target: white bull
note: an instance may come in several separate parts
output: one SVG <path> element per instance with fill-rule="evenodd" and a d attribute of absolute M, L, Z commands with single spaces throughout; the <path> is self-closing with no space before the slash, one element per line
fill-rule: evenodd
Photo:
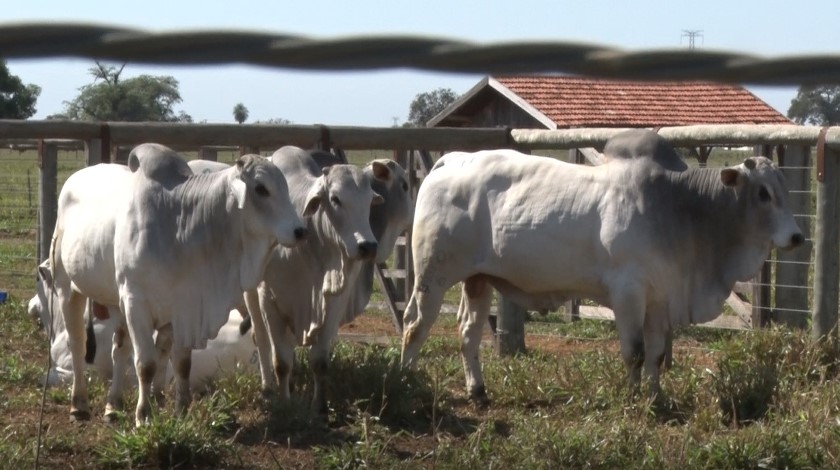
<path fill-rule="evenodd" d="M 506 150 L 445 154 L 419 188 L 412 243 L 416 281 L 406 312 L 401 364 L 412 365 L 440 310 L 445 290 L 463 280 L 463 301 L 460 324 L 462 357 L 470 396 L 481 403 L 487 400 L 478 354 L 482 327 L 489 313 L 493 287 L 526 309 L 553 309 L 569 298 L 590 298 L 614 310 L 621 350 L 632 387 L 640 384 L 642 364 L 650 377 L 652 393 L 659 391 L 659 370 L 668 334 L 677 326 L 708 321 L 719 315 L 722 304 L 737 281 L 746 281 L 758 271 L 772 247 L 787 248 L 801 244 L 804 238 L 787 205 L 788 194 L 782 174 L 768 158 L 753 157 L 736 166 L 719 170 L 700 168 L 673 171 L 659 155 L 640 155 L 637 148 L 598 167 L 587 167 Z M 638 146 L 642 149 L 666 148 L 655 134 L 644 134 Z"/>
<path fill-rule="evenodd" d="M 172 150 L 156 144 L 144 144 L 134 149 L 129 157 L 129 168 L 105 163 L 78 171 L 67 180 L 59 196 L 58 215 L 50 255 L 55 291 L 68 333 L 74 373 L 71 414 L 80 420 L 89 418 L 88 396 L 83 373 L 85 332 L 83 314 L 85 297 L 106 305 L 119 305 L 125 317 L 134 350 L 139 392 L 135 416 L 138 426 L 148 418 L 150 385 L 157 369 L 153 331 L 172 333 L 177 409 L 181 413 L 189 404 L 190 350 L 203 348 L 227 320 L 230 309 L 240 304 L 243 291 L 257 287 L 269 255 L 278 242 L 291 247 L 307 232 L 289 200 L 287 182 L 276 167 L 258 156 L 244 156 L 228 171 L 194 176 L 184 160 Z"/>
<path fill-rule="evenodd" d="M 371 230 L 369 220 L 371 205 L 383 204 L 383 197 L 371 189 L 373 180 L 388 180 L 393 176 L 389 165 L 375 160 L 367 171 L 351 165 L 337 165 L 320 168 L 307 151 L 287 145 L 273 154 L 272 160 L 283 172 L 289 183 L 291 198 L 298 210 L 307 218 L 308 238 L 294 248 L 280 247 L 274 251 L 265 272 L 264 281 L 257 290 L 246 294 L 246 300 L 253 323 L 255 336 L 260 353 L 260 365 L 264 392 L 275 390 L 279 382 L 281 399 L 288 400 L 290 396 L 289 380 L 294 358 L 294 348 L 297 344 L 310 346 L 310 364 L 315 380 L 313 407 L 318 412 L 326 412 L 325 382 L 331 344 L 354 299 L 356 283 L 365 260 L 375 260 L 379 246 Z"/>

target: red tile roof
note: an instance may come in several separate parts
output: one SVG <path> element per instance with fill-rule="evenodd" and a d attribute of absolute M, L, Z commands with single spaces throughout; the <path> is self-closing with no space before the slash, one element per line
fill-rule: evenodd
<path fill-rule="evenodd" d="M 556 123 L 558 128 L 582 127 L 641 127 L 674 126 L 698 124 L 793 124 L 786 117 L 748 91 L 738 86 L 701 82 L 648 82 L 624 81 L 564 76 L 501 76 L 493 78 Z"/>

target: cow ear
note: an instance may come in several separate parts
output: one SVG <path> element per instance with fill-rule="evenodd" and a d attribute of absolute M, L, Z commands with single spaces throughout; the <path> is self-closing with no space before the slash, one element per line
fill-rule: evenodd
<path fill-rule="evenodd" d="M 379 193 L 375 192 L 374 191 L 374 196 L 371 203 L 372 206 L 380 205 L 384 203 L 385 199 Z"/>
<path fill-rule="evenodd" d="M 40 278 L 46 285 L 51 287 L 53 283 L 51 273 L 49 261 L 46 260 L 40 264 L 37 269 Z"/>
<path fill-rule="evenodd" d="M 391 170 L 386 163 L 385 165 L 380 161 L 374 160 L 371 164 L 372 172 L 375 178 L 382 181 L 389 181 L 391 177 Z"/>
<path fill-rule="evenodd" d="M 247 190 L 247 186 L 243 180 L 238 177 L 232 180 L 231 185 L 231 191 L 239 209 L 243 209 L 245 205 Z"/>
<path fill-rule="evenodd" d="M 733 187 L 737 185 L 741 176 L 739 171 L 735 168 L 723 168 L 720 173 L 721 181 L 725 186 L 729 187 Z"/>
<path fill-rule="evenodd" d="M 307 195 L 305 206 L 302 216 L 307 217 L 311 216 L 317 212 L 322 200 L 322 194 L 324 191 L 324 178 L 322 177 L 317 180 Z M 328 166 L 323 169 L 327 170 Z"/>

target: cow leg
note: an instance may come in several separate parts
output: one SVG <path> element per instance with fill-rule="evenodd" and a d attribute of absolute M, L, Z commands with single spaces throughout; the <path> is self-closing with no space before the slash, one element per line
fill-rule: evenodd
<path fill-rule="evenodd" d="M 148 422 L 151 410 L 150 399 L 152 384 L 157 368 L 157 352 L 153 335 L 154 327 L 148 309 L 141 306 L 139 302 L 121 288 L 120 293 L 120 304 L 125 316 L 135 355 L 135 369 L 138 381 L 138 396 L 135 414 L 135 423 L 138 428 Z"/>
<path fill-rule="evenodd" d="M 273 355 L 270 333 L 267 329 L 266 323 L 264 318 L 267 314 L 263 314 L 263 303 L 265 303 L 267 309 L 272 301 L 271 299 L 264 298 L 267 294 L 262 289 L 246 291 L 244 295 L 245 303 L 252 321 L 252 325 L 254 338 L 258 351 L 258 355 L 262 386 L 262 391 L 265 395 L 269 395 L 277 387 L 277 383 L 273 377 L 272 359 Z M 276 307 L 271 304 L 272 312 L 270 315 L 275 315 Z"/>
<path fill-rule="evenodd" d="M 671 342 L 672 334 L 667 313 L 667 310 L 658 310 L 650 309 L 645 320 L 644 331 L 645 359 L 645 371 L 649 378 L 650 382 L 650 395 L 655 398 L 660 392 L 660 371 L 664 364 L 669 351 L 672 346 Z"/>
<path fill-rule="evenodd" d="M 443 299 L 445 288 L 441 287 L 433 287 L 421 282 L 419 277 L 404 314 L 404 328 L 401 357 L 401 366 L 406 367 L 413 367 L 420 349 L 429 335 L 432 326 L 439 314 Z"/>
<path fill-rule="evenodd" d="M 86 324 L 84 317 L 84 312 L 87 300 L 82 295 L 68 290 L 56 294 L 61 299 L 60 306 L 68 336 L 68 344 L 71 354 L 73 366 L 73 382 L 71 396 L 71 418 L 77 420 L 90 420 L 90 412 L 85 371 Z"/>
<path fill-rule="evenodd" d="M 280 332 L 272 335 L 272 339 L 280 337 L 279 341 L 273 339 L 272 344 L 273 357 L 272 360 L 274 378 L 279 386 L 279 397 L 284 402 L 289 402 L 292 388 L 291 378 L 294 364 L 294 348 L 296 343 L 296 339 L 289 328 L 283 325 Z"/>
<path fill-rule="evenodd" d="M 165 402 L 165 391 L 167 387 L 167 371 L 168 365 L 172 351 L 173 339 L 172 325 L 170 323 L 158 329 L 155 339 L 155 350 L 157 354 L 157 366 L 152 385 L 155 401 L 160 408 Z"/>
<path fill-rule="evenodd" d="M 190 378 L 191 360 L 191 348 L 177 347 L 172 350 L 172 362 L 174 370 L 175 392 L 175 414 L 180 416 L 184 414 L 188 408 L 191 402 L 191 394 L 189 378 Z"/>
<path fill-rule="evenodd" d="M 461 354 L 465 373 L 467 389 L 471 399 L 480 406 L 485 407 L 490 404 L 483 380 L 479 353 L 480 345 L 484 326 L 488 321 L 492 299 L 493 290 L 486 280 L 479 275 L 468 278 L 463 285 L 461 303 L 459 310 L 461 345 Z"/>
<path fill-rule="evenodd" d="M 105 416 L 105 420 L 110 422 L 114 420 L 118 411 L 123 409 L 123 396 L 125 388 L 125 384 L 126 372 L 129 367 L 132 350 L 125 325 L 120 325 L 115 330 L 113 335 L 111 355 L 113 366 L 112 377 L 106 407 Z"/>
<path fill-rule="evenodd" d="M 332 341 L 337 335 L 341 320 L 344 316 L 344 312 L 334 311 L 330 311 L 329 305 L 325 306 L 327 310 L 325 319 L 325 323 L 315 336 L 314 341 L 310 348 L 309 360 L 314 379 L 314 385 L 312 407 L 313 411 L 322 416 L 326 416 L 328 412 L 326 393 L 327 379 Z"/>
<path fill-rule="evenodd" d="M 633 393 L 638 393 L 641 383 L 641 370 L 645 355 L 644 330 L 645 304 L 644 290 L 631 285 L 611 294 L 611 304 L 613 308 L 620 344 L 620 349 L 628 374 L 628 382 Z"/>

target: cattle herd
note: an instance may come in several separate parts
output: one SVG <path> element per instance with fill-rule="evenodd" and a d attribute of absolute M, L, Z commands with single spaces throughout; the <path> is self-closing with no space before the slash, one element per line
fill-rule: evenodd
<path fill-rule="evenodd" d="M 57 220 L 48 259 L 39 266 L 38 292 L 28 310 L 51 331 L 52 384 L 72 379 L 71 415 L 79 420 L 91 417 L 85 378 L 86 363 L 111 382 L 104 414 L 109 419 L 120 409 L 127 378 L 139 388 L 135 417 L 138 427 L 149 419 L 151 393 L 162 394 L 172 380 L 176 412 L 183 413 L 190 405 L 191 389 L 204 385 L 220 371 L 242 366 L 260 371 L 263 390 L 288 401 L 295 346 L 307 346 L 315 384 L 312 408 L 324 413 L 329 351 L 340 326 L 363 312 L 372 294 L 374 264 L 388 259 L 401 232 L 412 226 L 412 252 L 416 277 L 405 315 L 401 365 L 412 368 L 440 310 L 445 292 L 460 281 L 463 290 L 459 311 L 461 351 L 469 397 L 484 405 L 488 401 L 479 361 L 479 342 L 491 308 L 493 288 L 527 309 L 551 310 L 570 298 L 587 298 L 613 308 L 630 387 L 639 388 L 642 370 L 650 377 L 651 393 L 658 393 L 660 370 L 673 328 L 714 319 L 735 282 L 751 279 L 773 247 L 787 249 L 805 241 L 787 205 L 787 190 L 780 170 L 766 157 L 750 157 L 738 165 L 720 170 L 687 167 L 669 144 L 651 131 L 633 130 L 616 135 L 604 148 L 605 163 L 592 168 L 506 150 L 449 153 L 440 158 L 419 189 L 415 203 L 403 168 L 392 160 L 374 160 L 363 168 L 341 163 L 330 153 L 285 146 L 268 158 L 245 154 L 233 166 L 212 162 L 186 162 L 178 153 L 158 144 L 141 144 L 130 153 L 128 165 L 102 164 L 79 170 L 66 181 L 59 195 Z"/>

